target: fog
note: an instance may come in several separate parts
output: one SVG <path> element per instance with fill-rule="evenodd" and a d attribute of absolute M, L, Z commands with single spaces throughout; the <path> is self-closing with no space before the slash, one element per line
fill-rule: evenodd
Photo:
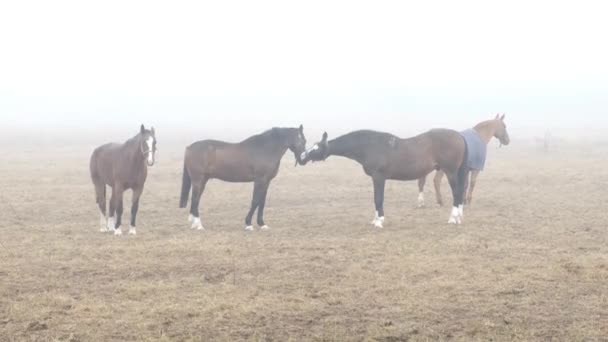
<path fill-rule="evenodd" d="M 608 127 L 608 46 L 604 43 L 608 25 L 604 18 L 605 8 L 601 2 L 512 1 L 504 4 L 484 1 L 406 3 L 401 1 L 309 1 L 305 2 L 267 1 L 243 2 L 228 1 L 153 3 L 145 1 L 111 1 L 95 4 L 78 1 L 16 1 L 0 5 L 0 111 L 3 135 L 39 135 L 64 138 L 107 134 L 107 140 L 121 140 L 136 132 L 139 124 L 154 125 L 161 136 L 173 139 L 216 138 L 234 141 L 274 126 L 294 126 L 304 123 L 309 140 L 316 140 L 323 130 L 335 135 L 362 128 L 384 130 L 406 137 L 434 127 L 467 128 L 498 113 L 506 113 L 509 130 L 515 141 L 544 135 L 545 131 L 568 138 L 601 138 Z"/>

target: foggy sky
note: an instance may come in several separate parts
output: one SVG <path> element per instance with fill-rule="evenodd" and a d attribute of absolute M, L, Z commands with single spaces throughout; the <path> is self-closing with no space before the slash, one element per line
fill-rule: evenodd
<path fill-rule="evenodd" d="M 182 128 L 217 137 L 245 135 L 274 126 L 293 126 L 303 123 L 316 133 L 325 129 L 339 133 L 358 128 L 371 128 L 409 135 L 432 127 L 466 128 L 499 112 L 507 114 L 511 135 L 542 135 L 547 128 L 565 135 L 570 131 L 579 134 L 589 129 L 599 136 L 608 126 L 608 52 L 604 35 L 608 28 L 603 16 L 606 10 L 601 2 L 512 1 L 508 2 L 476 1 L 452 2 L 354 1 L 228 1 L 188 2 L 110 1 L 95 3 L 76 1 L 15 1 L 0 4 L 0 114 L 6 127 L 33 127 L 130 128 L 142 122 L 175 131 Z"/>

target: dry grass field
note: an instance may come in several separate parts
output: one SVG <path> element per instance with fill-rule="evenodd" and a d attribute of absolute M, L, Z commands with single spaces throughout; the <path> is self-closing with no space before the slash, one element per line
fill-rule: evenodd
<path fill-rule="evenodd" d="M 436 340 L 479 341 L 540 340 L 583 341 L 608 340 L 608 227 L 606 146 L 565 146 L 549 153 L 517 144 L 498 150 L 492 142 L 487 169 L 480 176 L 474 204 L 466 210 L 463 226 L 447 226 L 449 208 L 436 208 L 431 186 L 427 187 L 427 209 L 415 209 L 417 190 L 415 182 L 389 182 L 386 192 L 386 224 L 383 230 L 375 230 L 368 224 L 373 217 L 371 180 L 351 161 L 338 158 L 296 169 L 289 151 L 269 194 L 265 219 L 273 230 L 245 233 L 243 220 L 250 203 L 252 185 L 210 182 L 202 201 L 205 232 L 187 230 L 187 212 L 177 208 L 181 177 L 183 148 L 161 145 L 158 163 L 150 172 L 140 209 L 137 236 L 116 237 L 98 232 L 98 214 L 88 173 L 88 159 L 94 145 L 67 146 L 35 145 L 2 149 L 0 160 L 0 341 L 308 341 L 403 341 Z M 449 197 L 448 188 L 444 183 L 444 196 Z"/>

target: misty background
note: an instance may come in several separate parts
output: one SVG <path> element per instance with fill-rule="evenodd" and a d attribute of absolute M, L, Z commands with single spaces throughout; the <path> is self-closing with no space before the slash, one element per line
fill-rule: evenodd
<path fill-rule="evenodd" d="M 602 2 L 510 1 L 409 2 L 401 1 L 196 1 L 190 2 L 114 1 L 94 2 L 72 1 L 13 1 L 0 4 L 0 110 L 2 139 L 5 143 L 16 136 L 69 143 L 86 137 L 95 142 L 122 141 L 138 132 L 139 123 L 156 126 L 160 142 L 215 138 L 236 141 L 274 126 L 296 126 L 302 123 L 309 141 L 316 141 L 325 129 L 333 136 L 364 128 L 387 131 L 405 137 L 436 127 L 463 129 L 505 112 L 509 131 L 514 141 L 542 137 L 549 129 L 553 135 L 571 139 L 602 139 L 608 127 L 608 59 L 606 7 Z"/>

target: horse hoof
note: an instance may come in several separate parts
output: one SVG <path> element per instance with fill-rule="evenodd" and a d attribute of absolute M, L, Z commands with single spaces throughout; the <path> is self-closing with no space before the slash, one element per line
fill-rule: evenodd
<path fill-rule="evenodd" d="M 131 227 L 128 232 L 129 235 L 135 235 L 137 234 L 136 231 L 135 227 Z"/>
<path fill-rule="evenodd" d="M 114 235 L 117 236 L 121 236 L 122 234 L 122 230 L 119 228 L 118 228 L 114 230 Z"/>
<path fill-rule="evenodd" d="M 377 219 L 373 222 L 372 223 L 374 228 L 378 229 L 382 229 L 383 227 L 383 221 L 385 220 L 383 220 L 379 218 Z"/>
<path fill-rule="evenodd" d="M 421 208 L 425 207 L 425 201 L 423 193 L 420 193 L 418 199 L 418 206 L 416 207 Z"/>
<path fill-rule="evenodd" d="M 270 227 L 266 225 L 264 225 L 260 227 L 260 230 L 265 231 L 271 230 L 270 229 Z"/>
<path fill-rule="evenodd" d="M 204 228 L 200 219 L 201 218 L 194 217 L 192 221 L 191 229 L 196 230 L 204 230 Z"/>
<path fill-rule="evenodd" d="M 245 231 L 254 231 L 254 230 L 253 226 L 250 225 L 245 227 Z"/>
<path fill-rule="evenodd" d="M 451 217 L 448 222 L 448 224 L 459 225 L 462 223 L 462 222 L 461 218 Z"/>

